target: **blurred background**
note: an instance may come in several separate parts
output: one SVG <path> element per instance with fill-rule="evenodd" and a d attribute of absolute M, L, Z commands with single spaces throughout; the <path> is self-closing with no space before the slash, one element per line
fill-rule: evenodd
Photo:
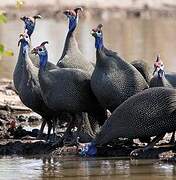
<path fill-rule="evenodd" d="M 19 34 L 23 31 L 24 27 L 23 23 L 19 18 L 24 15 L 31 16 L 38 14 L 42 15 L 43 19 L 37 21 L 35 31 L 32 37 L 32 45 L 35 46 L 46 40 L 49 41 L 48 49 L 49 53 L 49 60 L 55 63 L 59 60 L 62 52 L 67 31 L 67 18 L 61 13 L 66 9 L 81 6 L 84 8 L 84 12 L 80 16 L 80 21 L 76 31 L 76 36 L 81 50 L 88 60 L 95 61 L 95 56 L 94 39 L 90 34 L 91 29 L 95 27 L 100 23 L 104 25 L 103 29 L 104 35 L 104 43 L 107 48 L 117 51 L 119 55 L 127 61 L 139 60 L 142 59 L 147 62 L 152 67 L 157 54 L 161 54 L 161 58 L 165 65 L 166 70 L 172 71 L 176 71 L 176 0 L 102 0 L 23 0 L 0 0 L 0 79 L 5 78 L 12 79 L 12 73 L 18 57 L 18 53 L 19 49 L 17 45 Z"/>

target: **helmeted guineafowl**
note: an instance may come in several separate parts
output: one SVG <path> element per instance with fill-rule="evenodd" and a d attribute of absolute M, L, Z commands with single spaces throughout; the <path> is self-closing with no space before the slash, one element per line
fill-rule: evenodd
<path fill-rule="evenodd" d="M 103 38 L 102 25 L 100 24 L 97 28 L 92 30 L 92 34 L 95 38 L 96 58 L 96 66 L 91 78 L 91 87 L 95 95 L 103 107 L 106 108 L 112 112 L 116 109 L 117 105 L 118 106 L 131 96 L 147 88 L 148 88 L 148 86 L 145 80 L 141 74 L 139 73 L 137 69 L 130 64 L 126 62 L 121 58 L 114 52 L 105 48 L 103 42 Z"/>

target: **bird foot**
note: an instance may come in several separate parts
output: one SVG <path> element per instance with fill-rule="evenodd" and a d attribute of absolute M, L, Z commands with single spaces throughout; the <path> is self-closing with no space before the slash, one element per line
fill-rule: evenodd
<path fill-rule="evenodd" d="M 144 154 L 149 150 L 153 148 L 150 147 L 146 147 L 144 148 L 140 148 L 133 150 L 130 154 L 131 157 L 136 158 L 140 158 L 144 157 Z"/>

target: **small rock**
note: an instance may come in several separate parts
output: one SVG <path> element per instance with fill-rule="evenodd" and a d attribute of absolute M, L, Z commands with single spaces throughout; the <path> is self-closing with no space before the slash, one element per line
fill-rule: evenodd
<path fill-rule="evenodd" d="M 31 123 L 38 121 L 39 121 L 39 118 L 35 116 L 31 116 L 28 118 L 28 122 Z"/>
<path fill-rule="evenodd" d="M 6 86 L 6 89 L 13 90 L 15 94 L 15 88 L 13 83 L 12 82 L 8 82 L 10 83 Z"/>
<path fill-rule="evenodd" d="M 36 137 L 37 137 L 39 133 L 39 129 L 33 129 L 31 135 L 31 136 Z"/>
<path fill-rule="evenodd" d="M 176 152 L 175 154 L 172 150 L 170 151 L 164 152 L 159 155 L 159 159 L 162 161 L 172 162 L 176 162 Z"/>
<path fill-rule="evenodd" d="M 27 118 L 23 115 L 21 115 L 17 117 L 17 120 L 20 122 L 26 122 Z"/>
<path fill-rule="evenodd" d="M 5 134 L 4 135 L 4 139 L 9 139 L 10 137 L 11 136 L 7 133 Z"/>
<path fill-rule="evenodd" d="M 8 120 L 8 112 L 4 110 L 0 110 L 0 118 L 4 120 Z"/>
<path fill-rule="evenodd" d="M 0 121 L 0 126 L 3 126 L 4 125 L 1 119 Z"/>
<path fill-rule="evenodd" d="M 0 126 L 4 126 L 6 123 L 6 121 L 2 119 L 0 119 Z"/>
<path fill-rule="evenodd" d="M 29 134 L 28 133 L 24 128 L 23 130 L 22 126 L 19 126 L 14 132 L 14 139 L 20 139 L 25 136 Z"/>
<path fill-rule="evenodd" d="M 5 90 L 5 95 L 9 96 L 14 95 L 14 92 L 10 90 Z"/>

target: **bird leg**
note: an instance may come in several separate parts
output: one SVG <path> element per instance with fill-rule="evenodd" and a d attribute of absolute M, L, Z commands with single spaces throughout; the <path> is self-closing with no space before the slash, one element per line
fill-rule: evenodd
<path fill-rule="evenodd" d="M 139 148 L 134 150 L 130 153 L 130 156 L 137 158 L 138 157 L 142 154 L 149 150 L 150 149 L 154 148 L 154 147 L 156 144 L 157 143 L 164 137 L 166 133 L 165 134 L 157 135 L 147 146 L 143 148 Z"/>
<path fill-rule="evenodd" d="M 87 113 L 76 113 L 78 114 L 73 114 L 72 118 L 73 116 L 72 122 L 70 122 L 68 127 L 64 135 L 64 142 L 65 144 L 70 145 L 77 144 L 77 138 L 79 137 L 81 141 L 86 142 L 90 142 L 94 136 L 94 134 L 91 128 L 88 117 Z M 76 136 L 74 132 L 72 136 L 71 133 L 71 129 L 76 126 L 77 126 L 77 131 Z M 75 123 L 76 121 L 76 125 Z"/>
<path fill-rule="evenodd" d="M 93 114 L 88 113 L 89 122 L 88 122 L 90 125 L 91 131 L 93 136 L 94 135 L 98 132 L 96 131 L 99 130 L 99 127 L 97 119 L 92 115 Z"/>
<path fill-rule="evenodd" d="M 54 117 L 53 120 L 53 141 L 57 140 L 56 139 L 56 127 L 57 121 L 57 117 Z"/>
<path fill-rule="evenodd" d="M 49 120 L 45 121 L 47 122 L 48 128 L 47 136 L 47 140 L 48 142 L 50 137 L 52 126 L 52 122 Z"/>
<path fill-rule="evenodd" d="M 46 125 L 46 121 L 43 117 L 42 119 L 43 119 L 39 132 L 39 133 L 37 137 L 37 139 L 41 139 L 45 125 Z"/>
<path fill-rule="evenodd" d="M 73 140 L 70 139 L 71 131 L 71 130 L 74 126 L 75 124 L 74 123 L 76 119 L 76 115 L 73 115 L 72 118 L 73 119 L 69 122 L 67 126 L 68 126 L 63 136 L 63 143 L 69 145 L 71 145 Z"/>
<path fill-rule="evenodd" d="M 61 147 L 65 144 L 63 143 L 68 144 L 70 144 L 65 140 L 69 138 L 67 137 L 69 137 L 71 133 L 71 129 L 72 129 L 74 125 L 73 120 L 73 115 L 72 117 L 68 124 L 67 123 L 67 128 L 65 132 L 64 133 L 64 134 L 59 140 L 54 143 L 53 142 L 53 146 L 57 147 Z"/>
<path fill-rule="evenodd" d="M 81 118 L 79 123 L 78 124 L 78 136 L 79 136 L 81 141 L 86 142 L 90 142 L 92 139 L 93 137 L 94 139 L 95 135 L 92 129 L 90 122 L 90 120 L 87 113 L 83 112 L 82 114 L 81 112 Z"/>
<path fill-rule="evenodd" d="M 174 145 L 175 141 L 175 131 L 173 131 L 171 138 L 169 142 L 170 145 Z"/>

